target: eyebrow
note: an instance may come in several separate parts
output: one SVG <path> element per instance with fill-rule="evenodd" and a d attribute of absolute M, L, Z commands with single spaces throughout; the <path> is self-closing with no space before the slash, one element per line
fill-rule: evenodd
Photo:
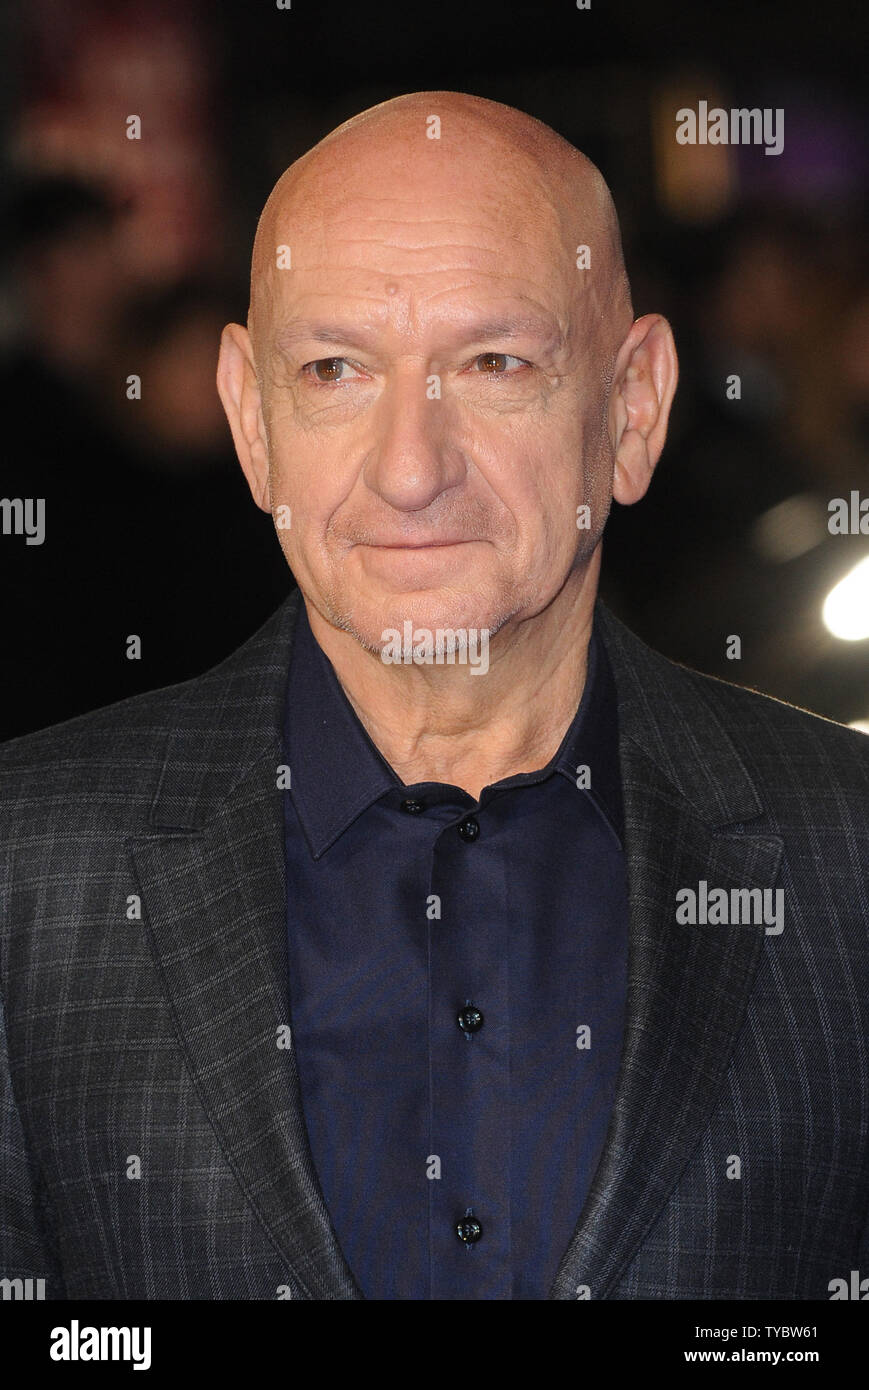
<path fill-rule="evenodd" d="M 512 340 L 526 336 L 541 338 L 548 346 L 560 346 L 564 340 L 564 335 L 556 321 L 541 315 L 518 314 L 482 320 L 457 330 L 456 337 L 459 342 L 466 344 L 496 340 Z M 350 347 L 367 348 L 377 330 L 377 325 L 347 324 L 296 319 L 286 324 L 276 333 L 275 342 L 279 349 L 291 348 L 298 343 L 308 341 Z"/>
<path fill-rule="evenodd" d="M 536 337 L 552 344 L 563 342 L 563 333 L 555 320 L 545 316 L 530 314 L 484 320 L 470 326 L 464 341 L 511 339 L 527 336 Z"/>
<path fill-rule="evenodd" d="M 276 343 L 279 348 L 290 347 L 300 341 L 312 341 L 361 347 L 365 346 L 373 329 L 367 330 L 362 325 L 347 325 L 319 323 L 302 320 L 294 320 L 282 328 L 276 335 Z"/>

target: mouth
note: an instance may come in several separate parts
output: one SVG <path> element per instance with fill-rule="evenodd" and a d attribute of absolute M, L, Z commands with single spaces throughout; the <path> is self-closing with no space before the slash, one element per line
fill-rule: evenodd
<path fill-rule="evenodd" d="M 474 543 L 467 538 L 457 538 L 455 539 L 440 539 L 432 541 L 409 542 L 405 541 L 368 543 L 370 548 L 390 550 L 416 550 L 442 548 L 463 544 Z"/>

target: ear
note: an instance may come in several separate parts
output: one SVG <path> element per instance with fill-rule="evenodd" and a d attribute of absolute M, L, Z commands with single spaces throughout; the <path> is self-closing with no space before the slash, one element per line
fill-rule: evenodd
<path fill-rule="evenodd" d="M 651 314 L 637 319 L 633 324 L 617 356 L 610 398 L 610 426 L 615 452 L 613 499 L 625 505 L 635 503 L 644 496 L 664 445 L 671 406 L 678 379 L 678 364 L 672 331 L 667 321 L 659 315 Z"/>
<path fill-rule="evenodd" d="M 268 448 L 259 387 L 255 370 L 252 346 L 247 329 L 233 322 L 224 328 L 221 338 L 217 374 L 217 389 L 229 423 L 238 457 L 255 502 L 263 511 L 270 512 Z"/>

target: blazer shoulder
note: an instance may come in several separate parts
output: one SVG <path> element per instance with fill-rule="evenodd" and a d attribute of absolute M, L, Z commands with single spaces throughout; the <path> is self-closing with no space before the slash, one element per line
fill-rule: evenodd
<path fill-rule="evenodd" d="M 865 796 L 864 815 L 869 818 L 869 737 L 864 733 L 763 693 L 680 667 L 682 673 L 711 709 L 745 760 L 768 780 L 777 777 L 801 783 L 807 792 L 834 783 L 844 789 L 850 786 Z"/>
<path fill-rule="evenodd" d="M 726 815 L 732 808 L 734 821 L 742 820 L 750 807 L 766 806 L 783 827 L 804 828 L 815 818 L 834 827 L 869 826 L 869 738 L 863 733 L 763 693 L 698 672 L 651 649 L 603 604 L 598 609 L 601 630 L 616 678 L 622 736 L 660 768 L 703 814 Z"/>
<path fill-rule="evenodd" d="M 151 804 L 170 738 L 182 708 L 202 683 L 202 676 L 186 682 L 141 694 L 24 736 L 0 745 L 0 800 L 6 807 L 7 830 L 19 836 L 32 820 L 35 828 L 54 814 L 78 815 L 83 807 L 101 803 L 114 805 L 117 825 L 127 828 L 138 821 L 137 809 Z"/>

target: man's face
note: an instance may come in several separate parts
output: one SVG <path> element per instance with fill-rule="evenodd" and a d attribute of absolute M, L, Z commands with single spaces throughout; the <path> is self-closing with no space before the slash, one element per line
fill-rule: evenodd
<path fill-rule="evenodd" d="M 401 176 L 343 181 L 340 196 L 298 198 L 278 221 L 276 243 L 290 246 L 291 269 L 274 270 L 268 341 L 256 344 L 270 462 L 270 500 L 286 558 L 303 592 L 325 618 L 373 649 L 381 648 L 384 630 L 401 626 L 497 629 L 543 610 L 594 550 L 609 506 L 613 456 L 605 428 L 605 371 L 597 336 L 574 251 L 581 238 L 543 195 L 529 204 L 528 182 L 469 168 L 421 174 L 419 153 Z M 577 507 L 591 507 L 591 530 L 577 528 Z"/>

